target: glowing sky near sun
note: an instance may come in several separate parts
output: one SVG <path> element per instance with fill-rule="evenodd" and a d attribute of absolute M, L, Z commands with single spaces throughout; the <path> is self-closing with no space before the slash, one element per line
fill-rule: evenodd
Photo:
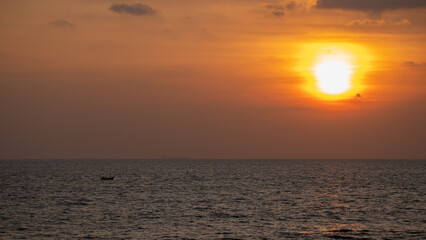
<path fill-rule="evenodd" d="M 328 101 L 338 101 L 352 99 L 356 96 L 359 96 L 362 91 L 366 90 L 364 82 L 366 73 L 373 68 L 373 58 L 366 48 L 360 45 L 344 43 L 324 43 L 306 44 L 301 52 L 302 57 L 300 59 L 296 69 L 303 77 L 305 84 L 303 84 L 305 91 L 321 100 Z"/>
<path fill-rule="evenodd" d="M 87 1 L 45 0 L 35 1 L 17 0 L 0 2 L 0 107 L 2 114 L 0 122 L 0 158 L 146 158 L 163 156 L 223 158 L 425 158 L 426 123 L 426 50 L 426 1 L 302 0 L 252 0 L 248 1 L 208 0 Z"/>

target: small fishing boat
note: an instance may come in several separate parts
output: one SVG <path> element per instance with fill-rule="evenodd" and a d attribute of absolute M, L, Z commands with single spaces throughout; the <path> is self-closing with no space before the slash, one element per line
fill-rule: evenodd
<path fill-rule="evenodd" d="M 114 180 L 114 177 L 101 177 L 100 181 L 101 180 Z"/>

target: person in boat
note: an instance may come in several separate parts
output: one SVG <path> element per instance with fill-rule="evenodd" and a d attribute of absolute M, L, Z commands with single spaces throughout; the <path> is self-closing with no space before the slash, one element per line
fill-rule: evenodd
<path fill-rule="evenodd" d="M 113 177 L 101 177 L 101 180 L 112 180 L 115 178 Z"/>

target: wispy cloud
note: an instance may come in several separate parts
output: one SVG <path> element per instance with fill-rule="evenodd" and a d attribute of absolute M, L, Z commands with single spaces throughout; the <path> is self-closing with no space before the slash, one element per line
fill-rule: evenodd
<path fill-rule="evenodd" d="M 74 25 L 73 23 L 66 20 L 58 19 L 56 19 L 51 21 L 50 20 L 49 24 L 57 27 L 73 27 Z"/>
<path fill-rule="evenodd" d="M 269 4 L 264 7 L 272 12 L 271 13 L 271 14 L 277 17 L 281 17 L 285 15 L 284 8 L 285 10 L 285 6 L 280 4 Z"/>
<path fill-rule="evenodd" d="M 354 20 L 346 24 L 346 26 L 351 27 L 372 27 L 391 26 L 397 27 L 402 26 L 407 26 L 411 25 L 411 21 L 407 20 L 409 19 L 405 19 L 398 21 L 386 20 L 382 18 L 383 19 L 368 19 Z"/>
<path fill-rule="evenodd" d="M 133 15 L 156 15 L 157 11 L 153 8 L 147 5 L 138 3 L 136 4 L 127 4 L 123 3 L 121 4 L 112 4 L 110 8 L 109 9 L 114 12 L 119 13 L 123 13 Z"/>
<path fill-rule="evenodd" d="M 426 67 L 426 62 L 417 63 L 417 62 L 410 61 L 407 61 L 403 62 L 404 67 L 405 66 L 412 67 Z"/>

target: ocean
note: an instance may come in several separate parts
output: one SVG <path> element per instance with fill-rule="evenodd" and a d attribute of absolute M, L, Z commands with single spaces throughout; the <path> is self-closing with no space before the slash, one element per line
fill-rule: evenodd
<path fill-rule="evenodd" d="M 245 239 L 426 239 L 426 161 L 418 160 L 197 160 L 0 160 L 0 239 L 212 239 L 233 240 Z M 113 177 L 113 180 L 103 181 L 100 177 Z"/>

